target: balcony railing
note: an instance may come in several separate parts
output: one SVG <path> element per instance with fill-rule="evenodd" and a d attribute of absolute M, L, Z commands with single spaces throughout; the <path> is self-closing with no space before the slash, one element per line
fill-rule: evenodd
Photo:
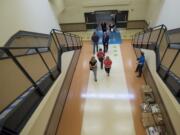
<path fill-rule="evenodd" d="M 0 76 L 1 74 L 0 83 L 1 90 L 0 99 L 0 134 L 18 134 L 31 116 L 33 112 L 46 94 L 53 83 L 60 74 L 61 72 L 61 56 L 63 52 L 82 48 L 82 42 L 80 37 L 69 33 L 65 33 L 58 30 L 52 30 L 49 34 L 45 34 L 21 31 L 12 36 L 9 40 L 4 47 L 0 47 Z"/>
<path fill-rule="evenodd" d="M 160 76 L 165 83 L 169 88 L 179 103 L 180 103 L 180 72 L 179 68 L 180 64 L 180 53 L 179 55 L 180 49 L 180 29 L 167 30 L 165 26 L 163 25 L 162 25 L 155 27 L 150 29 L 149 30 L 144 32 L 138 33 L 133 37 L 132 42 L 133 46 L 136 48 L 142 49 L 141 48 L 154 50 L 156 54 L 156 59 L 157 71 Z M 136 49 L 136 53 L 138 54 L 139 52 L 140 51 Z"/>

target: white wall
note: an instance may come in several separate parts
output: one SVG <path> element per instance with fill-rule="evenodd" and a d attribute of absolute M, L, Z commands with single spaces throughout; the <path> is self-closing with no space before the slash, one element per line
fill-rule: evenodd
<path fill-rule="evenodd" d="M 130 2 L 128 5 L 124 4 L 120 5 L 115 5 L 112 3 L 111 5 L 107 5 L 108 2 L 109 4 L 109 0 L 103 0 L 105 4 L 103 6 L 103 1 L 101 6 L 100 6 L 98 0 L 96 0 L 93 1 L 94 4 L 97 1 L 97 3 L 99 6 L 90 6 L 92 7 L 83 6 L 85 2 L 85 0 L 65 0 L 65 8 L 63 12 L 59 15 L 59 21 L 62 23 L 74 23 L 85 22 L 84 17 L 84 13 L 86 12 L 90 12 L 100 10 L 129 10 L 129 20 L 144 20 L 146 15 L 147 4 L 147 0 L 130 0 Z"/>
<path fill-rule="evenodd" d="M 149 7 L 148 9 L 146 21 L 150 23 L 150 26 L 155 26 L 161 24 L 165 24 L 169 30 L 170 29 L 171 29 L 180 27 L 180 19 L 179 15 L 180 11 L 180 0 L 149 0 L 149 4 L 148 2 Z"/>
<path fill-rule="evenodd" d="M 20 30 L 24 30 L 28 31 L 44 33 L 49 33 L 52 28 L 55 28 L 60 29 L 58 23 L 58 22 L 48 1 L 49 0 L 1 0 L 0 3 L 0 19 L 1 17 L 0 24 L 0 46 L 3 46 L 8 39 L 15 33 Z"/>
<path fill-rule="evenodd" d="M 50 2 L 52 6 L 57 17 L 58 17 L 60 13 L 64 10 L 65 6 L 64 8 L 64 0 L 50 0 Z"/>

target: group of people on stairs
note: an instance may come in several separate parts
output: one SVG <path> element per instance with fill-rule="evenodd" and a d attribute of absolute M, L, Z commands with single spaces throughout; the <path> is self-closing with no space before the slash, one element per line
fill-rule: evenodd
<path fill-rule="evenodd" d="M 103 45 L 103 50 L 98 48 L 98 43 L 100 38 L 99 37 L 96 33 L 97 32 L 94 32 L 91 38 L 93 45 L 93 53 L 95 56 L 95 51 L 97 53 L 97 57 L 100 63 L 100 66 L 102 70 L 103 68 L 103 64 L 104 66 L 105 71 L 107 74 L 108 77 L 110 75 L 110 71 L 112 63 L 112 60 L 108 57 L 110 56 L 106 56 L 105 58 L 105 53 L 109 52 L 108 51 L 109 41 L 109 36 L 107 32 L 106 31 L 106 24 L 104 23 L 105 24 L 101 24 L 103 33 L 102 41 Z M 135 71 L 135 72 L 139 72 L 138 73 L 137 77 L 141 77 L 142 73 L 142 71 L 145 61 L 145 57 L 143 52 L 141 52 L 141 56 L 137 58 L 138 64 L 137 62 L 137 67 Z M 94 79 L 96 83 L 97 81 L 97 61 L 95 57 L 94 55 L 93 57 L 92 55 L 90 62 L 89 60 L 89 66 L 91 71 L 93 71 L 94 75 Z"/>
<path fill-rule="evenodd" d="M 99 52 L 97 53 L 97 57 L 100 63 L 100 66 L 102 70 L 103 68 L 103 64 L 104 66 L 105 71 L 107 74 L 108 77 L 110 75 L 110 71 L 112 63 L 112 60 L 108 57 L 110 56 L 106 56 L 105 58 L 105 53 L 101 50 L 103 49 L 99 49 Z M 89 62 L 89 66 L 91 71 L 93 71 L 94 75 L 94 81 L 97 82 L 97 61 L 95 57 L 96 56 L 92 56 L 90 61 Z"/>
<path fill-rule="evenodd" d="M 96 33 L 97 32 L 94 32 L 91 38 L 93 45 L 93 54 L 95 54 L 95 50 L 98 51 L 98 43 L 100 38 L 99 37 Z M 108 36 L 107 32 L 104 32 L 102 39 L 103 47 L 103 49 L 104 53 L 108 51 L 109 39 L 109 34 Z"/>
<path fill-rule="evenodd" d="M 93 54 L 98 53 L 96 54 L 98 59 L 99 60 L 101 69 L 103 69 L 103 64 L 104 66 L 105 71 L 107 74 L 108 77 L 110 75 L 110 71 L 112 63 L 112 60 L 108 57 L 110 56 L 106 56 L 105 58 L 105 53 L 108 52 L 109 38 L 109 36 L 106 31 L 106 26 L 105 24 L 103 25 L 102 26 L 103 35 L 102 40 L 103 46 L 103 50 L 98 48 L 99 36 L 95 33 L 97 32 L 94 32 L 91 38 L 93 45 Z M 89 63 L 90 70 L 92 70 L 94 74 L 94 79 L 97 83 L 97 61 L 95 57 L 96 56 L 92 56 L 92 57 Z"/>

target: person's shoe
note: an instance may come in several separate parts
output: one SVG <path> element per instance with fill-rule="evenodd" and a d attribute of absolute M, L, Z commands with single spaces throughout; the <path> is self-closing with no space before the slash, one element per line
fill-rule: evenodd
<path fill-rule="evenodd" d="M 95 82 L 97 82 L 97 79 L 95 79 Z"/>

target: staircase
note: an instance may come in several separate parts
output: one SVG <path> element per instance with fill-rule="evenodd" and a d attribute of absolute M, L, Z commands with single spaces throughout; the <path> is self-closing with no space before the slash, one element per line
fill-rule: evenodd
<path fill-rule="evenodd" d="M 19 134 L 22 129 L 25 125 L 50 88 L 56 80 L 59 75 L 61 75 L 62 64 L 61 59 L 62 54 L 69 51 L 80 50 L 82 46 L 82 42 L 80 37 L 76 35 L 69 33 L 65 33 L 59 30 L 53 29 L 50 34 L 34 33 L 35 32 L 20 31 L 11 37 L 4 47 L 0 47 L 0 69 L 1 75 L 0 84 L 1 88 L 0 101 L 0 134 L 5 135 L 12 135 Z"/>

